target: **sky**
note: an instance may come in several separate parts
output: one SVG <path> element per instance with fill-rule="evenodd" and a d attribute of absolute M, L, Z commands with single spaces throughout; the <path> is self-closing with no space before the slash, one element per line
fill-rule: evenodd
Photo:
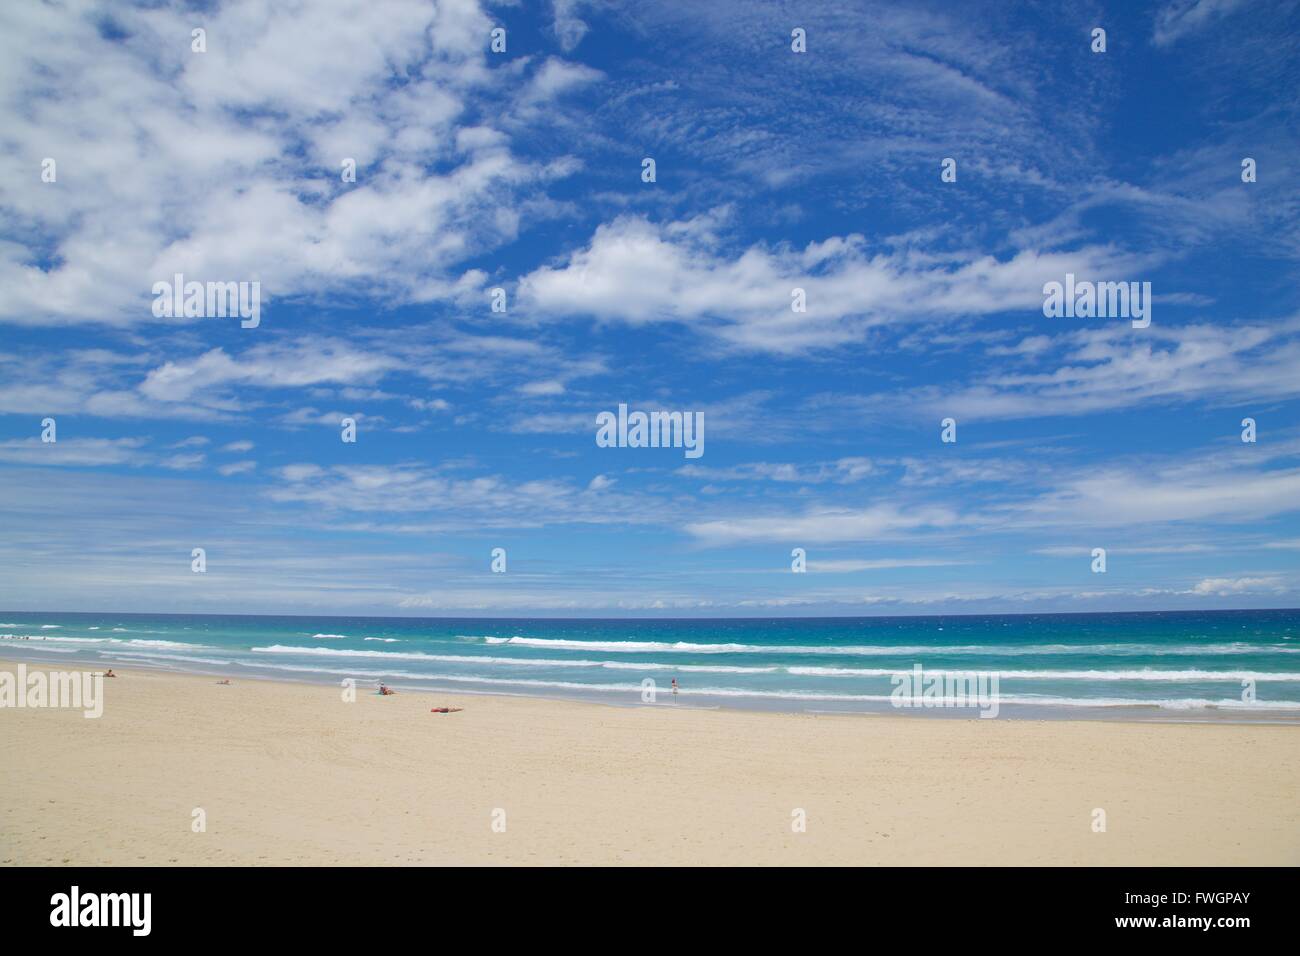
<path fill-rule="evenodd" d="M 338 0 L 135 4 L 53 1 L 0 4 L 0 607 L 8 610 L 453 616 L 732 616 L 1009 613 L 1300 606 L 1300 3 L 1179 0 L 1163 3 L 839 3 Z M 597 416 L 619 408 L 703 416 L 704 449 L 598 446 Z M 1044 285 L 1078 281 L 1150 283 L 1149 326 L 1122 316 L 1046 316 Z M 259 316 L 158 315 L 156 287 L 180 273 L 186 281 L 258 283 Z"/>

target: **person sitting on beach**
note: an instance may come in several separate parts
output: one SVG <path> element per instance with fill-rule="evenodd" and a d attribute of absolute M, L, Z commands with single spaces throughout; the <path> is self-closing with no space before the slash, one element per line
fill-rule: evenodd
<path fill-rule="evenodd" d="M 379 687 L 379 694 L 385 696 L 395 695 L 396 691 L 381 683 Z"/>
<path fill-rule="evenodd" d="M 108 678 L 114 678 L 118 675 L 115 675 L 111 668 L 106 671 L 107 672 L 103 675 Z"/>

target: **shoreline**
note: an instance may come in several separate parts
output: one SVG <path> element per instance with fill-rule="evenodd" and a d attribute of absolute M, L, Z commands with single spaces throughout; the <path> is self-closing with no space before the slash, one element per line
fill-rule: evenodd
<path fill-rule="evenodd" d="M 870 705 L 853 706 L 817 696 L 768 698 L 743 695 L 714 695 L 684 687 L 675 700 L 666 684 L 657 689 L 658 703 L 648 706 L 635 693 L 548 689 L 521 690 L 481 689 L 455 684 L 440 687 L 437 678 L 424 681 L 386 675 L 389 686 L 413 692 L 476 697 L 497 697 L 591 704 L 620 708 L 654 706 L 794 715 L 801 714 L 965 720 L 979 714 L 975 707 L 895 707 L 883 700 Z M 1002 700 L 995 720 L 1132 722 L 1137 723 L 1213 723 L 1255 725 L 1300 725 L 1300 709 L 1269 708 L 1265 706 L 1233 708 L 1218 707 L 1184 708 L 1138 705 L 1030 703 Z M 183 667 L 154 664 L 135 658 L 128 652 L 89 659 L 75 649 L 37 650 L 35 642 L 5 642 L 16 650 L 30 650 L 38 656 L 20 658 L 30 665 L 56 670 L 59 662 L 90 670 L 125 667 L 149 672 L 337 687 L 347 674 L 360 672 L 366 665 L 358 665 L 357 671 L 304 671 L 301 676 L 250 666 L 231 667 L 221 663 Z M 378 684 L 380 678 L 368 675 L 355 678 L 358 687 Z M 0 644 L 0 654 L 8 649 Z"/>
<path fill-rule="evenodd" d="M 1266 725 L 1055 720 L 911 720 L 899 715 L 816 714 L 679 707 L 612 707 L 527 697 L 406 691 L 384 698 L 359 685 L 354 703 L 344 703 L 338 686 L 234 677 L 224 686 L 214 677 L 114 666 L 119 678 L 104 680 L 104 716 L 88 721 L 77 710 L 0 709 L 0 772 L 7 795 L 0 818 L 0 865 L 404 865 L 587 864 L 930 865 L 1300 865 L 1300 737 L 1292 727 Z M 1105 810 L 1107 831 L 1093 832 L 1093 813 Z M 430 713 L 433 705 L 465 708 L 457 714 Z M 203 810 L 206 830 L 191 830 L 197 810 Z M 798 811 L 805 813 L 806 830 L 792 829 Z M 497 810 L 507 827 L 493 830 Z"/>

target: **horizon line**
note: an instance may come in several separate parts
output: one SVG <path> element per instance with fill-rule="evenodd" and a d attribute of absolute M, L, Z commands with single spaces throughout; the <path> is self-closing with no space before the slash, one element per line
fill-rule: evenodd
<path fill-rule="evenodd" d="M 1142 616 L 1185 614 L 1212 614 L 1300 612 L 1300 607 L 1246 608 L 1079 611 L 1024 612 L 907 614 L 841 615 L 773 615 L 662 617 L 658 616 L 618 617 L 586 616 L 571 617 L 544 615 L 436 615 L 432 616 L 355 614 L 268 614 L 244 612 L 112 611 L 40 611 L 0 609 L 0 615 L 82 615 L 86 616 L 113 615 L 149 617 L 170 616 L 223 618 L 237 617 L 260 618 L 314 618 L 389 620 L 484 620 L 507 621 L 542 620 L 568 621 L 734 621 L 772 620 L 783 621 L 858 620 L 902 618 L 1078 617 L 1123 615 Z"/>

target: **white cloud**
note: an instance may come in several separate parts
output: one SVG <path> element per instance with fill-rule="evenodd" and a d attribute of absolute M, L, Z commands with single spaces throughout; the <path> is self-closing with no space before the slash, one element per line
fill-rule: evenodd
<path fill-rule="evenodd" d="M 778 515 L 698 521 L 686 525 L 687 532 L 707 545 L 730 545 L 761 542 L 783 545 L 800 546 L 809 543 L 829 543 L 891 537 L 920 529 L 949 528 L 958 523 L 957 515 L 947 507 L 935 506 L 901 509 L 893 505 L 877 505 L 863 509 L 822 508 L 795 515 Z"/>
<path fill-rule="evenodd" d="M 412 398 L 408 400 L 408 404 L 415 409 L 425 411 L 446 411 L 450 409 L 450 403 L 443 399 L 428 399 Z"/>
<path fill-rule="evenodd" d="M 1179 545 L 1132 546 L 1124 545 L 1108 545 L 1107 552 L 1117 554 L 1200 554 L 1215 551 L 1215 546 L 1192 543 Z M 1033 549 L 1032 553 L 1052 557 L 1086 558 L 1091 556 L 1093 545 L 1078 545 L 1074 546 L 1053 546 Z"/>
<path fill-rule="evenodd" d="M 360 426 L 362 422 L 369 424 L 378 424 L 386 420 L 382 416 L 368 415 L 361 412 L 323 411 L 313 407 L 303 407 L 281 416 L 276 420 L 281 424 L 293 427 L 312 425 L 341 429 L 344 418 L 351 418 Z"/>
<path fill-rule="evenodd" d="M 757 481 L 762 480 L 785 483 L 799 483 L 814 484 L 833 482 L 845 484 L 859 481 L 874 473 L 875 469 L 869 459 L 858 457 L 849 457 L 830 462 L 802 465 L 787 463 L 756 462 L 721 468 L 694 464 L 682 466 L 675 473 L 688 477 L 711 481 Z"/>
<path fill-rule="evenodd" d="M 1171 466 L 1146 472 L 1123 468 L 1107 468 L 1068 480 L 1059 488 L 1036 499 L 990 510 L 1009 524 L 1072 524 L 1102 526 L 1123 526 L 1172 522 L 1217 521 L 1261 519 L 1300 510 L 1300 469 L 1258 471 L 1247 466 L 1231 468 L 1202 463 L 1199 467 Z"/>
<path fill-rule="evenodd" d="M 588 25 L 581 17 L 582 8 L 587 5 L 587 0 L 553 0 L 553 28 L 562 49 L 567 53 L 576 48 L 588 32 Z"/>
<path fill-rule="evenodd" d="M 0 440 L 0 461 L 18 464 L 38 465 L 91 466 L 126 464 L 133 465 L 144 464 L 147 460 L 140 450 L 144 442 L 137 438 L 108 439 L 94 438 L 63 438 L 55 442 L 46 443 L 37 438 Z"/>
<path fill-rule="evenodd" d="M 483 527 L 535 528 L 566 524 L 656 524 L 679 519 L 681 509 L 662 501 L 647 509 L 645 496 L 617 494 L 613 480 L 602 475 L 585 485 L 562 479 L 514 480 L 498 474 L 459 477 L 416 463 L 393 465 L 357 465 L 322 467 L 305 463 L 278 469 L 282 483 L 266 492 L 272 501 L 367 516 L 348 526 L 333 525 L 340 530 L 361 530 L 422 535 L 456 529 Z"/>
<path fill-rule="evenodd" d="M 179 454 L 162 459 L 158 464 L 164 468 L 181 471 L 197 469 L 204 464 L 206 457 L 203 453 L 195 453 L 191 454 Z"/>
<path fill-rule="evenodd" d="M 789 353 L 861 340 L 870 327 L 910 318 L 940 318 L 1023 309 L 1041 313 L 1044 282 L 1071 273 L 1121 279 L 1129 276 L 1145 261 L 1112 248 L 1090 247 L 1071 253 L 1022 251 L 1005 260 L 979 254 L 923 255 L 908 249 L 871 250 L 862 235 L 834 237 L 799 248 L 756 245 L 731 253 L 724 251 L 719 230 L 722 218 L 716 214 L 657 226 L 641 216 L 624 216 L 598 227 L 588 246 L 573 253 L 563 264 L 541 267 L 521 278 L 517 295 L 522 306 L 553 317 L 586 316 L 638 325 L 666 321 L 691 325 L 747 348 Z M 792 311 L 792 291 L 799 287 L 806 293 L 806 314 Z"/>
<path fill-rule="evenodd" d="M 601 71 L 576 63 L 572 63 L 556 57 L 548 57 L 534 75 L 523 95 L 524 102 L 528 104 L 538 104 L 546 102 L 574 89 L 600 80 L 604 75 Z"/>
<path fill-rule="evenodd" d="M 959 561 L 931 558 L 857 560 L 853 559 L 827 560 L 816 560 L 810 558 L 807 563 L 808 572 L 841 573 L 850 573 L 859 571 L 952 566 L 967 563 Z"/>
<path fill-rule="evenodd" d="M 278 471 L 280 475 L 286 482 L 295 483 L 307 481 L 325 474 L 324 469 L 317 465 L 309 463 L 301 463 L 281 467 Z"/>
<path fill-rule="evenodd" d="M 1202 580 L 1192 587 L 1187 594 L 1225 596 L 1260 591 L 1272 591 L 1281 590 L 1279 577 L 1274 576 L 1266 577 L 1208 578 Z"/>
<path fill-rule="evenodd" d="M 1243 0 L 1174 0 L 1158 11 L 1155 21 L 1153 40 L 1157 46 L 1167 46 L 1186 36 L 1202 29 L 1241 6 Z"/>
<path fill-rule="evenodd" d="M 140 391 L 150 399 L 169 402 L 195 401 L 205 405 L 216 397 L 225 395 L 225 387 L 233 385 L 264 388 L 298 387 L 323 383 L 373 382 L 389 371 L 401 367 L 402 363 L 394 357 L 359 350 L 343 342 L 310 340 L 287 345 L 261 345 L 252 347 L 237 357 L 227 354 L 223 348 L 215 348 L 192 360 L 169 362 L 150 371 L 140 385 Z"/>
<path fill-rule="evenodd" d="M 1049 346 L 1035 345 L 1031 353 L 1039 367 L 989 370 L 965 385 L 921 387 L 903 395 L 877 395 L 861 403 L 879 410 L 909 408 L 926 417 L 951 414 L 961 419 L 995 420 L 1052 416 L 1080 416 L 1116 409 L 1131 409 L 1154 403 L 1173 403 L 1200 400 L 1222 405 L 1291 398 L 1300 395 L 1300 379 L 1294 372 L 1300 365 L 1300 317 L 1291 317 L 1269 324 L 1191 324 L 1133 329 L 1123 322 L 1063 331 L 1052 336 Z"/>
<path fill-rule="evenodd" d="M 6 117 L 5 148 L 0 154 L 0 209 L 5 215 L 0 244 L 0 321 L 37 324 L 75 322 L 153 322 L 150 287 L 178 272 L 201 281 L 261 281 L 265 324 L 278 298 L 325 296 L 339 288 L 393 302 L 459 299 L 477 291 L 483 276 L 458 264 L 516 236 L 527 200 L 573 164 L 521 162 L 502 133 L 464 137 L 477 104 L 494 104 L 524 82 L 513 69 L 489 69 L 486 39 L 491 22 L 473 0 L 319 0 L 309 13 L 243 0 L 214 5 L 199 17 L 178 1 L 139 8 L 72 0 L 64 4 L 4 5 L 0 44 L 0 108 Z M 534 94 L 554 94 L 586 78 L 580 67 L 544 66 L 535 79 Z M 46 156 L 58 162 L 58 182 L 29 187 Z M 207 31 L 207 53 L 190 52 L 190 31 L 200 20 Z M 357 182 L 341 182 L 341 161 L 358 160 Z"/>

